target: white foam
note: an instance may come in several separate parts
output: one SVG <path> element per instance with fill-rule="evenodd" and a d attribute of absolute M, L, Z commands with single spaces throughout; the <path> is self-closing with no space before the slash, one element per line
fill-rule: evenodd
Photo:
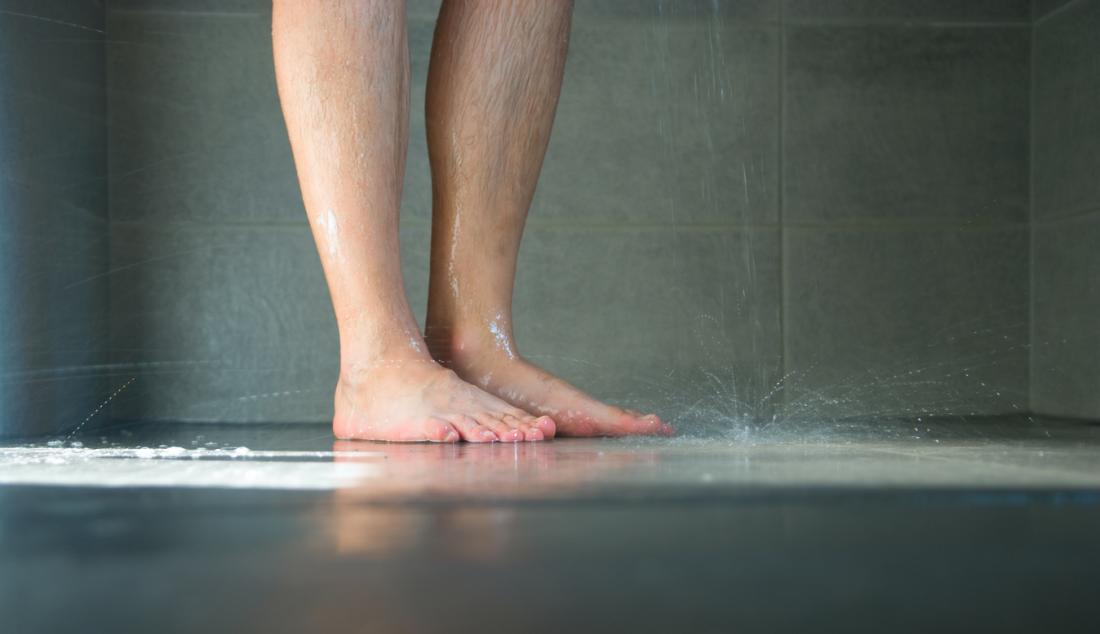
<path fill-rule="evenodd" d="M 307 490 L 326 490 L 351 487 L 380 472 L 380 466 L 369 462 L 385 455 L 379 452 L 288 451 L 254 451 L 247 448 L 187 450 L 181 447 L 149 448 L 67 448 L 51 446 L 0 448 L 0 484 L 112 487 L 167 487 Z M 356 458 L 350 462 L 332 462 L 337 457 Z"/>

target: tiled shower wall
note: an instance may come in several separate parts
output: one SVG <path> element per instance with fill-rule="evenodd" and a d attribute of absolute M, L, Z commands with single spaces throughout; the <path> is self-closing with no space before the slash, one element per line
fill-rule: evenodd
<path fill-rule="evenodd" d="M 1100 419 L 1100 0 L 1046 1 L 1036 3 L 1033 145 L 1033 226 L 1032 405 L 1040 413 Z"/>
<path fill-rule="evenodd" d="M 104 5 L 98 0 L 0 0 L 0 437 L 52 434 L 69 430 L 83 423 L 105 398 L 107 387 L 107 290 L 108 240 L 104 111 Z"/>
<path fill-rule="evenodd" d="M 548 157 L 523 244 L 516 298 L 516 327 L 521 352 L 604 398 L 657 411 L 684 424 L 728 424 L 726 415 L 785 416 L 1011 412 L 1028 408 L 1030 74 L 1032 13 L 1031 0 L 723 0 L 578 0 L 564 89 Z M 112 351 L 135 382 L 114 402 L 115 417 L 190 420 L 325 420 L 338 365 L 335 324 L 301 204 L 274 86 L 268 0 L 114 0 L 108 5 L 108 57 Z M 426 289 L 430 206 L 423 118 L 423 84 L 434 20 L 434 3 L 413 1 L 409 24 L 414 79 L 410 153 L 402 221 L 403 263 L 412 304 L 422 319 Z"/>
<path fill-rule="evenodd" d="M 789 0 L 784 11 L 782 229 L 784 363 L 790 378 L 786 396 L 788 411 L 812 417 L 849 414 L 1002 413 L 1027 408 L 1027 277 L 1029 4 L 1025 2 L 842 1 Z"/>

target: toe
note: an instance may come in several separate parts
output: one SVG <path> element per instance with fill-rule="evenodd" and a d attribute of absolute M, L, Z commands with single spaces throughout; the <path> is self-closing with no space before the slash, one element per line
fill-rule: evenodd
<path fill-rule="evenodd" d="M 488 428 L 482 425 L 472 417 L 464 415 L 460 415 L 450 418 L 450 420 L 453 426 L 467 442 L 496 442 L 498 438 L 495 432 Z"/>
<path fill-rule="evenodd" d="M 556 425 L 553 419 L 549 416 L 540 416 L 542 417 L 535 418 L 532 424 L 534 427 L 542 432 L 544 438 L 549 439 L 554 438 L 556 434 Z"/>
<path fill-rule="evenodd" d="M 447 421 L 439 418 L 431 418 L 424 422 L 424 424 L 418 430 L 415 426 L 410 428 L 408 437 L 399 439 L 403 441 L 421 441 L 451 443 L 459 441 L 461 436 L 457 430 Z"/>
<path fill-rule="evenodd" d="M 529 429 L 533 429 L 539 431 L 542 437 L 537 440 L 553 438 L 557 432 L 556 425 L 553 418 L 547 415 L 539 416 L 535 416 L 528 412 L 518 408 L 512 407 L 504 411 L 502 416 L 509 425 L 515 428 L 523 428 L 526 437 Z"/>
<path fill-rule="evenodd" d="M 672 431 L 671 426 L 664 424 L 659 417 L 653 414 L 642 416 L 630 416 L 628 413 L 624 418 L 622 428 L 630 434 L 649 435 L 671 435 Z"/>
<path fill-rule="evenodd" d="M 485 413 L 480 415 L 476 416 L 477 421 L 483 426 L 494 431 L 501 442 L 516 442 L 524 440 L 524 434 L 513 426 L 509 425 L 496 414 Z"/>
<path fill-rule="evenodd" d="M 518 417 L 507 414 L 502 416 L 505 423 L 523 433 L 523 440 L 530 441 L 539 441 L 544 440 L 544 435 L 542 431 L 534 426 L 535 418 L 530 416 Z"/>
<path fill-rule="evenodd" d="M 665 423 L 655 414 L 649 414 L 640 417 L 640 420 L 645 421 L 648 426 L 652 429 L 654 434 L 668 436 L 672 435 L 674 431 L 673 427 L 669 424 Z"/>
<path fill-rule="evenodd" d="M 659 419 L 656 415 L 650 415 L 656 419 L 658 423 L 658 428 L 657 435 L 670 436 L 674 435 L 675 430 L 671 424 L 665 423 Z"/>

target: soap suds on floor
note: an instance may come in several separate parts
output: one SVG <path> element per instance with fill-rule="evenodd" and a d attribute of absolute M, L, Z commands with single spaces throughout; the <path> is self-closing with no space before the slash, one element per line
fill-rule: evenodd
<path fill-rule="evenodd" d="M 304 490 L 325 490 L 351 487 L 378 473 L 381 469 L 370 460 L 384 457 L 382 453 L 315 451 L 258 451 L 243 447 L 213 449 L 173 447 L 86 448 L 78 442 L 49 441 L 46 447 L 30 446 L 0 448 L 0 484 L 119 487 L 173 487 Z M 332 462 L 336 458 L 354 458 L 354 461 Z"/>

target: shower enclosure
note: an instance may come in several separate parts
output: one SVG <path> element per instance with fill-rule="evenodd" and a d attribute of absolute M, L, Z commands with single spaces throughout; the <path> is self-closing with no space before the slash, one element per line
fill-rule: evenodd
<path fill-rule="evenodd" d="M 688 433 L 709 434 L 798 420 L 827 424 L 850 417 L 1039 414 L 1091 419 L 1100 416 L 1100 251 L 1094 248 L 1100 220 L 1100 124 L 1097 2 L 725 0 L 577 2 L 565 85 L 547 161 L 523 244 L 516 300 L 516 334 L 523 353 L 602 398 L 658 412 Z M 61 433 L 122 420 L 227 422 L 327 420 L 337 365 L 335 325 L 303 211 L 275 91 L 270 48 L 270 8 L 265 0 L 6 1 L 1 15 L 0 196 L 0 331 L 0 432 L 8 438 Z M 413 0 L 408 7 L 413 80 L 411 145 L 402 221 L 403 259 L 409 295 L 421 319 L 426 294 L 430 201 L 423 118 L 423 84 L 437 3 Z"/>
<path fill-rule="evenodd" d="M 273 75 L 270 0 L 0 0 L 0 631 L 507 631 L 1099 631 L 1100 495 L 1100 121 L 1100 0 L 576 0 L 564 84 L 550 146 L 521 247 L 514 311 L 519 352 L 601 399 L 659 415 L 677 428 L 675 438 L 559 439 L 541 443 L 424 445 L 334 441 L 329 426 L 339 359 L 335 319 L 299 191 Z M 422 102 L 438 0 L 407 0 L 411 85 L 410 145 L 401 219 L 401 256 L 408 297 L 422 325 L 427 291 L 431 197 Z"/>

